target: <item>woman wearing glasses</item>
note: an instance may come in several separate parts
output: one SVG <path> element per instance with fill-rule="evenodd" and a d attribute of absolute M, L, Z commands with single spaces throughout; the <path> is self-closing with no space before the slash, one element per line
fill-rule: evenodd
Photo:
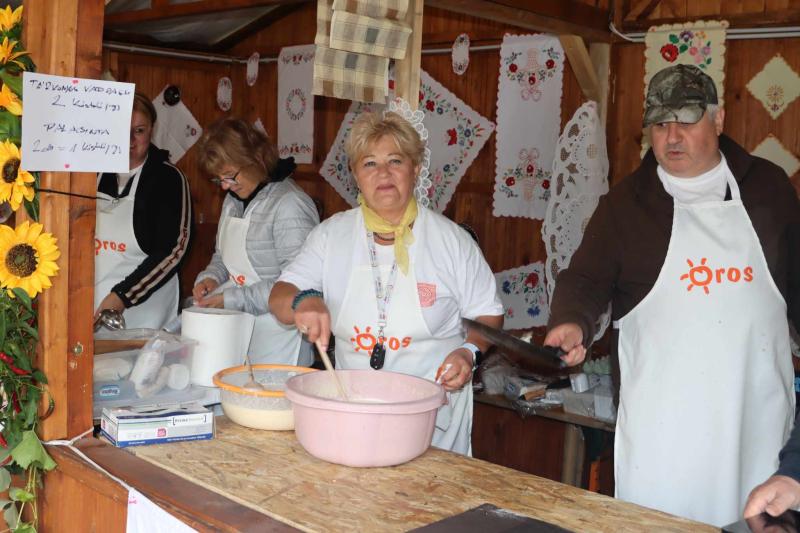
<path fill-rule="evenodd" d="M 414 194 L 415 184 L 424 159 L 424 144 L 411 124 L 395 113 L 387 113 L 384 118 L 369 112 L 356 119 L 346 145 L 347 156 L 360 191 L 359 207 L 331 217 L 314 230 L 294 262 L 285 269 L 270 296 L 270 308 L 280 320 L 307 332 L 309 339 L 327 344 L 331 331 L 335 337 L 336 367 L 347 369 L 383 369 L 438 380 L 451 392 L 449 403 L 438 410 L 433 445 L 464 454 L 471 453 L 472 393 L 470 382 L 476 354 L 487 346 L 471 333 L 465 337 L 460 317 L 472 318 L 498 328 L 502 323 L 503 308 L 496 292 L 495 279 L 474 239 L 454 222 L 417 204 Z"/>
<path fill-rule="evenodd" d="M 227 118 L 218 121 L 208 128 L 199 143 L 199 165 L 227 193 L 223 203 L 217 234 L 215 252 L 209 264 L 197 277 L 193 291 L 194 305 L 243 311 L 257 316 L 249 351 L 252 362 L 309 366 L 313 361 L 311 348 L 294 326 L 288 327 L 277 322 L 268 309 L 269 293 L 285 266 L 294 259 L 312 228 L 320 222 L 313 200 L 290 178 L 295 166 L 293 159 L 279 159 L 276 149 L 265 134 L 241 119 Z"/>
<path fill-rule="evenodd" d="M 146 96 L 136 92 L 134 99 L 130 135 L 130 172 L 117 174 L 106 173 L 99 175 L 95 241 L 95 317 L 104 309 L 123 311 L 127 328 L 160 328 L 177 315 L 179 293 L 178 268 L 187 251 L 191 228 L 191 200 L 187 181 L 179 169 L 169 162 L 167 151 L 158 148 L 150 142 L 156 115 L 155 107 Z"/>

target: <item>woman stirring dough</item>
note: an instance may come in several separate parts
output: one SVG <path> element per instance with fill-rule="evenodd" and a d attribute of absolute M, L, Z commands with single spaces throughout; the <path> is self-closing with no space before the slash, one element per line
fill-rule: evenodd
<path fill-rule="evenodd" d="M 370 113 L 362 115 L 354 124 L 345 149 L 360 192 L 359 207 L 328 218 L 312 232 L 298 257 L 284 270 L 270 297 L 270 308 L 280 320 L 307 332 L 310 341 L 320 340 L 326 347 L 331 331 L 335 337 L 337 369 L 383 369 L 435 380 L 440 368 L 442 385 L 451 392 L 450 403 L 438 410 L 433 445 L 464 454 L 471 454 L 472 398 L 471 378 L 476 353 L 486 348 L 483 339 L 463 334 L 460 317 L 472 318 L 496 328 L 502 325 L 503 308 L 496 292 L 495 279 L 478 246 L 467 232 L 449 219 L 418 205 L 413 193 L 424 155 L 424 144 L 411 124 L 396 114 L 387 112 L 384 118 Z"/>

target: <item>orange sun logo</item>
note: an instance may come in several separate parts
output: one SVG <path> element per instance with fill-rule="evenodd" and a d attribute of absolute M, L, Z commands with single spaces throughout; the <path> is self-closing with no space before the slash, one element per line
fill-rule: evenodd
<path fill-rule="evenodd" d="M 364 351 L 370 354 L 376 343 L 376 338 L 371 332 L 371 326 L 367 326 L 363 333 L 359 330 L 358 326 L 354 326 L 355 336 L 350 338 L 350 339 L 354 346 L 356 352 L 363 350 Z"/>
<path fill-rule="evenodd" d="M 712 269 L 706 266 L 707 258 L 703 257 L 701 260 L 700 265 L 695 266 L 691 259 L 687 259 L 687 263 L 689 267 L 689 271 L 681 276 L 679 280 L 686 280 L 687 278 L 691 281 L 687 287 L 687 291 L 691 291 L 696 286 L 702 287 L 706 294 L 709 294 L 709 290 L 708 285 L 713 281 L 714 275 Z"/>

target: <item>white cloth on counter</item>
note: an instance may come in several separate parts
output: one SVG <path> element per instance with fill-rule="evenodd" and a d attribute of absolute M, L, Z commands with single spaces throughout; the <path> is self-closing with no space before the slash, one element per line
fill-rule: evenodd
<path fill-rule="evenodd" d="M 417 281 L 417 287 L 425 323 L 434 337 L 444 338 L 463 333 L 460 317 L 474 318 L 485 315 L 496 316 L 504 314 L 502 304 L 497 294 L 495 279 L 478 246 L 467 232 L 445 217 L 421 206 L 413 228 L 415 242 L 409 246 L 409 254 Z M 344 300 L 347 276 L 355 263 L 369 262 L 363 218 L 359 207 L 332 216 L 312 231 L 295 260 L 285 268 L 278 280 L 293 284 L 302 290 L 314 289 L 323 291 L 334 324 Z M 374 295 L 366 294 L 363 299 L 374 306 Z"/>
<path fill-rule="evenodd" d="M 721 159 L 720 163 L 712 169 L 698 176 L 690 178 L 671 176 L 661 165 L 657 165 L 657 174 L 667 192 L 676 200 L 686 204 L 691 204 L 709 201 L 722 201 L 725 197 L 727 186 L 727 174 L 729 170 L 724 156 L 720 153 Z"/>
<path fill-rule="evenodd" d="M 180 101 L 171 106 L 164 101 L 164 94 L 166 86 L 153 101 L 157 114 L 157 119 L 153 127 L 153 134 L 152 141 L 157 147 L 170 151 L 170 160 L 173 164 L 180 160 L 183 156 L 199 139 L 203 132 L 202 128 L 184 103 Z"/>
<path fill-rule="evenodd" d="M 126 526 L 126 533 L 192 533 L 196 531 L 154 503 L 138 491 L 131 487 L 129 489 Z"/>

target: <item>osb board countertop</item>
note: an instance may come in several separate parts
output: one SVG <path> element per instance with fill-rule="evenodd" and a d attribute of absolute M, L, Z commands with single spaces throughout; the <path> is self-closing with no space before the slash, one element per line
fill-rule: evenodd
<path fill-rule="evenodd" d="M 253 509 L 305 531 L 402 531 L 432 523 L 486 503 L 577 531 L 619 532 L 624 531 L 718 531 L 707 526 L 479 460 L 432 448 L 415 460 L 396 467 L 358 469 L 331 464 L 310 456 L 296 440 L 294 433 L 253 430 L 239 426 L 219 416 L 215 440 L 147 446 L 130 449 L 136 456 Z"/>

